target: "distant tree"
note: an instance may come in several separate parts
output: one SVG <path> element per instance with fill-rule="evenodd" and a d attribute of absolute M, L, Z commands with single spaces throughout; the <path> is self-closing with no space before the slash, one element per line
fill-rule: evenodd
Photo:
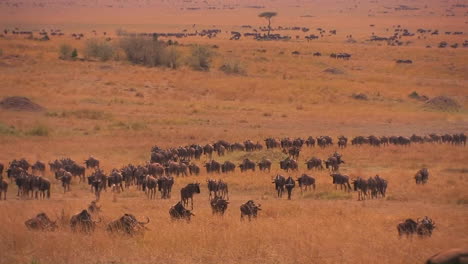
<path fill-rule="evenodd" d="M 276 16 L 277 16 L 277 12 L 263 12 L 259 14 L 259 17 L 264 18 L 268 20 L 268 36 L 270 35 L 271 27 L 271 19 Z"/>
<path fill-rule="evenodd" d="M 76 59 L 78 55 L 77 49 L 76 48 L 74 49 L 73 50 L 71 54 L 71 58 L 73 59 Z"/>

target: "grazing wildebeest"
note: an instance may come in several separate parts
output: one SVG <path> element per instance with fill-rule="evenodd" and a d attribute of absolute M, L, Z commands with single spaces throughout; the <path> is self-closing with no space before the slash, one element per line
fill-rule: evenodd
<path fill-rule="evenodd" d="M 189 200 L 190 198 L 191 204 L 191 208 L 193 211 L 193 195 L 196 193 L 200 193 L 200 188 L 199 183 L 191 183 L 181 189 L 180 194 L 181 192 L 181 203 L 182 201 L 183 205 L 188 206 Z"/>
<path fill-rule="evenodd" d="M 239 166 L 239 167 L 242 173 L 243 172 L 249 170 L 255 171 L 256 163 L 252 161 L 249 159 L 247 158 L 243 160 L 243 161 Z"/>
<path fill-rule="evenodd" d="M 145 230 L 147 230 L 148 229 L 144 226 L 150 222 L 150 220 L 147 216 L 147 221 L 145 222 L 139 222 L 134 215 L 130 214 L 124 214 L 123 216 L 116 220 L 112 221 L 108 224 L 106 229 L 108 232 L 115 233 L 121 233 L 127 235 L 133 236 L 134 235 L 143 234 Z"/>
<path fill-rule="evenodd" d="M 236 165 L 233 162 L 229 161 L 225 161 L 221 166 L 221 170 L 223 173 L 234 172 L 235 170 Z"/>
<path fill-rule="evenodd" d="M 292 170 L 298 170 L 298 165 L 297 161 L 288 157 L 284 160 L 280 161 L 280 168 L 287 171 Z"/>
<path fill-rule="evenodd" d="M 291 200 L 292 192 L 293 188 L 294 190 L 295 184 L 295 183 L 294 179 L 290 176 L 286 179 L 285 183 L 285 187 L 288 193 L 288 200 Z"/>
<path fill-rule="evenodd" d="M 189 171 L 190 175 L 199 175 L 200 171 L 200 167 L 197 165 L 193 163 L 190 163 L 188 166 Z"/>
<path fill-rule="evenodd" d="M 301 195 L 303 192 L 303 185 L 304 187 L 304 191 L 306 191 L 312 186 L 315 191 L 316 186 L 315 183 L 315 178 L 312 177 L 306 174 L 302 174 L 297 180 L 301 191 Z"/>
<path fill-rule="evenodd" d="M 275 189 L 277 192 L 277 197 L 280 198 L 282 197 L 282 194 L 284 191 L 285 182 L 286 180 L 284 176 L 277 174 L 272 183 L 276 184 L 275 185 Z"/>
<path fill-rule="evenodd" d="M 148 175 L 147 174 L 145 181 L 143 185 L 143 191 L 145 191 L 148 197 L 148 199 L 153 199 L 156 197 L 157 179 L 152 176 Z"/>
<path fill-rule="evenodd" d="M 70 226 L 73 232 L 80 232 L 89 233 L 94 231 L 97 222 L 93 220 L 91 215 L 86 209 L 81 211 L 81 212 L 77 214 L 72 216 L 70 220 Z"/>
<path fill-rule="evenodd" d="M 72 178 L 72 174 L 69 172 L 61 168 L 57 171 L 55 171 L 55 178 L 61 181 L 62 182 L 62 186 L 64 189 L 64 193 L 68 191 L 70 191 L 70 187 Z"/>
<path fill-rule="evenodd" d="M 258 211 L 262 210 L 260 204 L 256 205 L 254 201 L 252 200 L 250 200 L 240 206 L 241 215 L 240 217 L 242 221 L 246 215 L 247 216 L 250 222 L 251 218 L 256 218 L 257 216 Z"/>
<path fill-rule="evenodd" d="M 90 156 L 86 161 L 85 159 L 85 164 L 87 169 L 94 169 L 99 168 L 100 163 L 99 160 L 96 159 L 92 156 Z"/>
<path fill-rule="evenodd" d="M 0 201 L 2 198 L 2 193 L 3 195 L 4 200 L 6 200 L 6 196 L 8 189 L 8 183 L 7 181 L 3 179 L 4 178 L 0 176 Z"/>
<path fill-rule="evenodd" d="M 409 218 L 402 222 L 397 225 L 397 230 L 400 237 L 403 235 L 409 236 L 416 232 L 417 227 L 418 223 L 412 219 Z"/>
<path fill-rule="evenodd" d="M 212 161 L 205 163 L 204 167 L 206 168 L 208 174 L 209 173 L 215 172 L 220 173 L 221 168 L 221 164 L 218 162 L 214 160 L 210 160 Z"/>
<path fill-rule="evenodd" d="M 183 206 L 182 202 L 179 201 L 178 203 L 170 208 L 169 213 L 172 220 L 184 219 L 188 221 L 192 220 L 191 219 L 191 216 L 195 216 L 191 211 L 187 209 Z"/>
<path fill-rule="evenodd" d="M 429 177 L 429 173 L 427 168 L 423 168 L 416 173 L 414 179 L 415 177 L 416 184 L 423 184 L 427 183 Z"/>
<path fill-rule="evenodd" d="M 270 172 L 272 163 L 271 160 L 267 159 L 262 159 L 261 161 L 257 163 L 257 167 L 258 166 L 260 171 L 266 171 Z"/>
<path fill-rule="evenodd" d="M 39 175 L 44 175 L 46 167 L 45 163 L 44 163 L 40 161 L 36 161 L 36 163 L 35 163 L 31 166 L 33 175 L 35 173 L 41 174 Z"/>
<path fill-rule="evenodd" d="M 311 170 L 312 169 L 316 168 L 317 169 L 323 169 L 322 160 L 318 158 L 314 157 L 311 157 L 305 164 L 307 165 L 307 169 Z"/>
<path fill-rule="evenodd" d="M 446 250 L 440 252 L 429 258 L 426 262 L 426 264 L 468 264 L 468 248 L 454 248 Z"/>
<path fill-rule="evenodd" d="M 367 195 L 368 183 L 367 181 L 360 177 L 358 177 L 358 178 L 352 181 L 352 183 L 354 187 L 354 191 L 358 191 L 358 200 L 363 200 L 365 199 Z"/>
<path fill-rule="evenodd" d="M 41 231 L 55 231 L 58 227 L 56 223 L 56 221 L 51 221 L 48 216 L 44 213 L 39 213 L 38 215 L 26 221 L 25 222 L 26 227 L 30 230 Z"/>
<path fill-rule="evenodd" d="M 329 175 L 333 178 L 333 183 L 337 190 L 337 185 L 340 185 L 340 189 L 342 190 L 344 186 L 345 191 L 351 191 L 351 187 L 349 181 L 349 176 L 340 174 L 341 173 L 334 173 Z"/>
<path fill-rule="evenodd" d="M 224 215 L 225 212 L 228 206 L 229 202 L 221 197 L 217 196 L 213 196 L 215 197 L 210 201 L 210 204 L 212 209 L 212 213 L 213 215 L 216 214 Z"/>
<path fill-rule="evenodd" d="M 171 176 L 162 176 L 164 177 L 160 177 L 157 181 L 158 185 L 158 191 L 160 191 L 161 195 L 161 199 L 168 199 L 171 197 L 171 193 L 172 187 L 174 183 L 174 178 Z"/>

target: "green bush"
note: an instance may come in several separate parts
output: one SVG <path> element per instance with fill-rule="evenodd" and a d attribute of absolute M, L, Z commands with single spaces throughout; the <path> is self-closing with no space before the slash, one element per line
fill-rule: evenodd
<path fill-rule="evenodd" d="M 197 45 L 192 48 L 191 58 L 190 59 L 190 63 L 191 67 L 195 70 L 204 71 L 208 71 L 210 68 L 213 54 L 209 47 L 205 46 Z"/>
<path fill-rule="evenodd" d="M 70 60 L 72 58 L 73 48 L 68 44 L 61 44 L 59 48 L 59 58 L 63 60 Z"/>
<path fill-rule="evenodd" d="M 20 131 L 15 128 L 16 127 L 5 125 L 7 124 L 1 123 L 0 124 L 0 135 L 19 135 L 20 133 Z"/>
<path fill-rule="evenodd" d="M 238 60 L 234 59 L 229 59 L 231 60 L 226 60 L 220 68 L 220 70 L 227 74 L 231 74 L 244 75 L 246 74 L 246 72 L 245 68 L 242 63 Z"/>
<path fill-rule="evenodd" d="M 121 40 L 120 45 L 125 54 L 127 58 L 131 63 L 143 65 L 151 67 L 158 67 L 156 66 L 169 67 L 174 69 L 179 66 L 181 56 L 179 50 L 175 47 L 168 47 L 166 43 L 153 38 L 143 37 L 128 37 Z"/>
<path fill-rule="evenodd" d="M 110 43 L 102 41 L 95 39 L 91 39 L 86 42 L 85 47 L 84 54 L 86 58 L 93 58 L 98 59 L 102 61 L 107 61 L 113 58 L 114 54 L 114 48 Z"/>

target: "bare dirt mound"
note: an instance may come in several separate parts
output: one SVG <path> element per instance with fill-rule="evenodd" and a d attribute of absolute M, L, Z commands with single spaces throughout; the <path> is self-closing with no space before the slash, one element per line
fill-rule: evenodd
<path fill-rule="evenodd" d="M 15 96 L 11 97 L 7 97 L 0 101 L 0 108 L 9 110 L 37 112 L 45 110 L 43 109 L 45 108 L 33 102 L 29 99 L 25 97 L 18 96 Z"/>
<path fill-rule="evenodd" d="M 461 109 L 461 105 L 455 100 L 446 96 L 437 96 L 426 101 L 425 106 L 432 109 L 444 111 L 457 111 Z"/>

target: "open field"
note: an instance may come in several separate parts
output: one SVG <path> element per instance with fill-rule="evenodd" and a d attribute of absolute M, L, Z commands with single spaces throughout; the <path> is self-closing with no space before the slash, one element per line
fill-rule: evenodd
<path fill-rule="evenodd" d="M 463 1 L 175 1 L 59 1 L 25 0 L 20 2 L 0 0 L 0 100 L 12 96 L 24 96 L 43 107 L 43 112 L 17 111 L 0 108 L 0 162 L 7 166 L 10 160 L 24 158 L 33 163 L 37 160 L 47 162 L 67 156 L 80 163 L 91 155 L 99 159 L 105 172 L 130 164 L 143 164 L 149 160 L 152 145 L 164 148 L 211 143 L 223 139 L 234 143 L 249 139 L 263 143 L 264 138 L 302 137 L 328 135 L 336 140 L 336 136 L 404 136 L 468 132 L 468 48 L 462 46 L 468 39 L 468 3 Z M 0 200 L 0 264 L 23 263 L 298 263 L 422 263 L 440 250 L 468 245 L 468 147 L 424 142 L 406 147 L 393 145 L 382 147 L 360 146 L 313 148 L 303 147 L 299 159 L 299 172 L 285 172 L 279 169 L 279 160 L 286 157 L 280 149 L 229 153 L 223 157 L 213 156 L 218 161 L 230 160 L 238 164 L 246 157 L 256 162 L 265 157 L 274 161 L 271 172 L 255 172 L 208 175 L 203 168 L 199 176 L 176 177 L 171 199 L 148 200 L 145 194 L 133 186 L 121 193 L 103 192 L 101 196 L 102 214 L 96 232 L 89 235 L 73 233 L 68 226 L 68 218 L 85 208 L 95 198 L 88 185 L 74 180 L 70 191 L 66 194 L 47 167 L 46 176 L 52 183 L 51 200 L 19 199 L 15 182 L 10 182 L 6 201 Z M 181 62 L 176 69 L 135 65 L 128 61 L 120 46 L 123 37 L 117 33 L 180 32 L 199 32 L 204 29 L 221 29 L 216 37 L 158 38 L 164 41 L 177 39 Z M 379 175 L 389 181 L 386 198 L 357 201 L 357 193 L 335 190 L 327 170 L 307 172 L 304 161 L 313 156 L 325 159 L 338 150 L 346 162 L 339 170 L 352 178 Z M 272 177 L 279 173 L 296 177 L 305 172 L 317 179 L 317 190 L 302 194 L 296 187 L 291 201 L 276 198 Z M 266 26 L 266 20 L 257 16 L 262 11 L 277 11 L 271 27 L 308 27 L 310 31 L 277 30 L 272 32 L 292 37 L 286 41 L 259 41 L 244 36 L 239 40 L 229 40 L 231 31 L 244 33 Z M 171 221 L 167 210 L 179 200 L 179 189 L 191 182 L 201 182 L 201 193 L 194 197 L 194 216 L 190 223 Z M 144 236 L 130 237 L 107 234 L 105 225 L 125 213 L 133 213 L 139 220 L 147 216 L 152 219 Z M 206 185 L 207 178 L 222 179 L 229 184 L 230 204 L 224 217 L 212 216 Z M 430 216 L 438 226 L 430 238 L 398 238 L 396 225 L 407 218 L 418 218 Z M 55 232 L 33 232 L 26 229 L 24 221 L 43 211 L 54 220 L 59 217 L 59 230 Z M 189 57 L 194 44 L 206 45 L 213 54 L 210 71 L 195 71 L 190 66 Z M 103 41 L 115 49 L 111 60 L 88 59 L 84 55 L 90 38 Z M 371 36 L 391 36 L 398 25 L 417 35 L 402 38 L 403 45 L 390 46 L 385 42 L 368 41 Z M 413 91 L 430 99 L 441 96 L 457 101 L 456 109 L 433 108 L 424 101 L 408 97 Z M 239 206 L 252 198 L 263 207 L 255 221 L 240 221 Z M 73 60 L 59 60 L 59 49 L 64 43 L 76 48 L 79 56 Z M 424 166 L 430 169 L 429 183 L 422 186 L 414 184 L 414 174 Z M 41 29 L 61 29 L 65 36 L 51 36 L 49 41 L 37 41 Z M 226 74 L 220 67 L 228 62 L 240 63 L 242 74 Z M 318 27 L 337 31 L 336 35 L 327 33 L 315 40 L 305 41 L 305 36 L 316 33 Z M 330 53 L 348 53 L 353 56 L 348 60 L 330 58 Z M 438 35 L 416 33 L 420 28 L 440 31 Z M 33 37 L 11 33 L 15 31 L 33 31 Z M 412 64 L 396 64 L 397 59 L 412 60 Z M 196 163 L 202 166 L 208 159 L 203 155 Z M 442 41 L 448 42 L 447 48 L 437 48 Z M 368 99 L 355 99 L 356 94 L 364 94 Z M 84 33 L 79 41 L 71 33 Z"/>

